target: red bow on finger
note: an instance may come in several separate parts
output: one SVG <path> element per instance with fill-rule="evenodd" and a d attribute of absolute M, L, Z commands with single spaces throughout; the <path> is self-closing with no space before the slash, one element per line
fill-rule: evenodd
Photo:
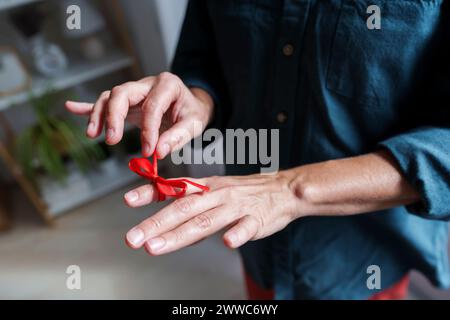
<path fill-rule="evenodd" d="M 146 158 L 135 158 L 131 159 L 129 163 L 129 167 L 132 171 L 145 178 L 153 182 L 158 190 L 158 201 L 164 201 L 167 196 L 178 197 L 184 196 L 187 190 L 188 184 L 190 184 L 204 191 L 209 191 L 208 187 L 194 182 L 187 179 L 174 179 L 168 180 L 158 176 L 157 162 L 157 158 L 155 155 L 153 163 Z"/>

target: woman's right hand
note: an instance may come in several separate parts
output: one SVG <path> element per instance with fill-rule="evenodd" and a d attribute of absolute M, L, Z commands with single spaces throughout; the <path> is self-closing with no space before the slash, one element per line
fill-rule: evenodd
<path fill-rule="evenodd" d="M 101 94 L 95 104 L 81 102 L 67 101 L 66 108 L 71 112 L 78 115 L 85 115 L 89 116 L 87 131 L 87 137 L 94 138 L 100 135 L 104 126 L 106 134 L 106 143 L 113 146 L 122 140 L 126 120 L 138 126 L 141 130 L 142 153 L 144 157 L 149 157 L 156 151 L 159 158 L 163 158 L 172 152 L 179 149 L 192 139 L 201 134 L 211 119 L 214 106 L 211 96 L 205 91 L 199 88 L 189 88 L 174 74 L 164 72 L 157 76 L 150 76 L 135 82 L 127 82 Z"/>

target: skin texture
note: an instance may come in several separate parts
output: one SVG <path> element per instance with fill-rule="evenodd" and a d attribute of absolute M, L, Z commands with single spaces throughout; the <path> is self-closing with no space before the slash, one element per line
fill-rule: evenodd
<path fill-rule="evenodd" d="M 201 193 L 194 187 L 189 187 L 187 196 L 174 201 L 130 230 L 125 237 L 127 245 L 135 249 L 144 248 L 151 256 L 169 253 L 195 243 L 223 229 L 227 229 L 223 236 L 225 244 L 231 248 L 236 248 L 249 241 L 263 238 L 281 230 L 294 220 L 305 216 L 332 215 L 340 216 L 364 213 L 412 203 L 420 200 L 420 196 L 408 183 L 401 173 L 395 161 L 387 151 L 379 151 L 361 156 L 307 165 L 269 175 L 255 175 L 235 177 L 214 177 L 192 180 L 210 187 L 210 192 Z M 115 145 L 122 139 L 125 120 L 138 125 L 142 134 L 142 154 L 147 157 L 156 152 L 161 159 L 178 149 L 200 133 L 193 130 L 191 124 L 196 121 L 205 128 L 213 114 L 213 100 L 204 90 L 197 88 L 187 88 L 178 77 L 167 72 L 155 77 L 148 77 L 136 82 L 128 82 L 102 94 L 95 104 L 67 101 L 66 108 L 76 114 L 89 116 L 87 136 L 95 139 L 105 128 L 107 144 Z M 147 184 L 130 191 L 124 195 L 125 204 L 133 208 L 147 205 L 157 200 L 157 191 L 152 185 Z M 178 135 L 179 129 L 190 134 Z"/>
<path fill-rule="evenodd" d="M 190 90 L 182 82 L 179 78 L 172 74 L 166 72 L 154 77 L 147 77 L 135 82 L 127 82 L 101 94 L 95 104 L 66 101 L 66 108 L 73 113 L 79 115 L 88 115 L 89 119 L 86 133 L 88 137 L 95 138 L 99 136 L 104 128 L 106 137 L 106 144 L 114 145 L 120 142 L 123 136 L 125 120 L 137 126 L 141 129 L 142 154 L 146 157 L 151 156 L 156 150 L 158 155 L 163 158 L 172 150 L 178 149 L 202 132 L 194 132 L 191 123 L 194 121 L 201 124 L 204 128 L 211 118 L 213 110 L 213 102 L 210 96 L 203 90 L 194 88 Z M 177 133 L 179 128 L 186 130 L 190 133 L 180 137 Z"/>

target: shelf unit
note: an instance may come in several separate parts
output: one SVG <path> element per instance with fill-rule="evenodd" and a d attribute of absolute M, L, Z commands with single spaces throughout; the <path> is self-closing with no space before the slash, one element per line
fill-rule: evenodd
<path fill-rule="evenodd" d="M 27 102 L 30 96 L 38 97 L 50 90 L 62 91 L 75 86 L 107 75 L 118 71 L 125 70 L 129 71 L 131 79 L 141 74 L 134 50 L 129 40 L 129 35 L 122 12 L 120 4 L 117 0 L 99 0 L 101 6 L 111 8 L 105 11 L 106 18 L 114 37 L 121 47 L 109 53 L 99 61 L 77 61 L 71 60 L 69 67 L 60 74 L 49 79 L 35 74 L 31 75 L 32 81 L 29 90 L 13 95 L 0 97 L 0 114 L 7 109 Z M 79 190 L 76 194 L 66 198 L 62 201 L 53 203 L 46 203 L 44 198 L 23 175 L 20 167 L 6 146 L 0 140 L 0 158 L 4 163 L 27 196 L 48 225 L 53 225 L 55 217 L 77 206 L 102 196 L 116 189 L 128 184 L 138 178 L 125 166 L 119 166 L 113 175 L 101 175 L 96 172 L 91 172 L 85 175 L 89 187 L 84 190 Z M 44 0 L 0 0 L 0 11 L 12 9 L 21 6 L 46 1 Z M 4 123 L 0 123 L 7 134 L 8 129 Z M 103 135 L 95 140 L 98 142 L 105 137 Z"/>
<path fill-rule="evenodd" d="M 0 11 L 12 9 L 12 8 L 21 6 L 38 2 L 43 0 L 0 0 Z"/>
<path fill-rule="evenodd" d="M 46 93 L 50 87 L 53 90 L 64 90 L 74 86 L 103 76 L 130 66 L 133 64 L 132 58 L 120 51 L 110 53 L 100 61 L 74 61 L 67 69 L 57 76 L 50 78 L 46 78 L 39 75 L 32 75 L 32 84 L 30 89 L 14 95 L 0 97 L 0 111 L 3 111 L 14 105 L 27 102 L 30 96 L 38 97 Z"/>
<path fill-rule="evenodd" d="M 87 180 L 86 182 L 87 186 L 75 193 L 72 193 L 70 198 L 66 197 L 63 201 L 56 201 L 48 204 L 48 210 L 53 217 L 56 217 L 80 205 L 96 199 L 105 195 L 119 188 L 129 184 L 137 179 L 137 176 L 129 170 L 127 166 L 117 166 L 117 170 L 115 170 L 114 174 L 99 174 L 96 172 L 92 172 L 85 174 Z"/>

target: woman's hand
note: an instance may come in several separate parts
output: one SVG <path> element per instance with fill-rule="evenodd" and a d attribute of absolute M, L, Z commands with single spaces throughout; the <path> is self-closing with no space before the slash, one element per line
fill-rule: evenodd
<path fill-rule="evenodd" d="M 126 120 L 141 128 L 142 152 L 145 157 L 151 156 L 156 150 L 158 157 L 163 158 L 171 152 L 179 149 L 185 144 L 202 132 L 211 119 L 213 108 L 213 102 L 208 93 L 198 88 L 188 89 L 178 77 L 170 73 L 165 72 L 155 77 L 148 77 L 135 82 L 128 82 L 115 87 L 111 90 L 103 92 L 94 104 L 68 101 L 65 107 L 74 114 L 89 116 L 87 131 L 87 137 L 94 138 L 100 135 L 104 126 L 106 133 L 106 142 L 111 145 L 117 144 L 122 138 L 124 130 L 124 124 Z"/>
<path fill-rule="evenodd" d="M 191 194 L 176 200 L 129 231 L 126 236 L 126 241 L 129 246 L 136 249 L 145 246 L 147 252 L 152 255 L 158 255 L 171 252 L 193 244 L 223 229 L 228 228 L 223 238 L 226 245 L 234 249 L 249 241 L 266 237 L 282 229 L 297 217 L 301 204 L 299 200 L 290 189 L 289 184 L 290 179 L 285 172 L 280 172 L 274 175 L 257 175 L 234 177 L 215 177 L 193 180 L 207 186 L 212 190 L 201 194 L 191 192 L 198 192 L 194 187 L 190 190 Z M 125 202 L 131 207 L 138 207 L 146 205 L 157 199 L 157 192 L 152 185 L 145 185 L 126 193 Z"/>
<path fill-rule="evenodd" d="M 192 244 L 224 228 L 230 228 L 224 235 L 224 241 L 229 247 L 236 248 L 251 240 L 263 238 L 281 230 L 293 220 L 306 216 L 319 216 L 326 215 L 341 216 L 365 213 L 413 203 L 420 200 L 420 195 L 406 180 L 389 152 L 384 150 L 360 156 L 306 165 L 269 175 L 256 175 L 236 177 L 214 177 L 197 180 L 199 184 L 206 184 L 212 191 L 201 194 L 192 193 L 200 191 L 192 187 L 188 196 L 176 200 L 128 232 L 126 238 L 128 244 L 133 248 L 144 246 L 150 254 L 157 255 L 167 253 Z M 125 202 L 132 207 L 138 207 L 146 205 L 157 199 L 157 192 L 152 185 L 145 185 L 125 194 Z"/>

